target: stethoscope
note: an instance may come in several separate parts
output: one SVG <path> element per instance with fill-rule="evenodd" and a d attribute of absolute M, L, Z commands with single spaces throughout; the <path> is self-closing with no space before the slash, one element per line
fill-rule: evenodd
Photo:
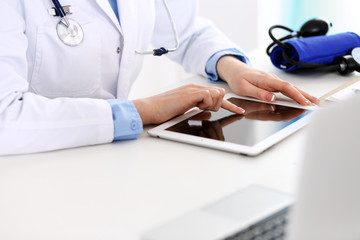
<path fill-rule="evenodd" d="M 72 47 L 79 46 L 84 40 L 84 32 L 80 24 L 74 20 L 67 17 L 66 12 L 58 0 L 52 0 L 56 10 L 59 15 L 61 19 L 57 25 L 56 30 L 57 30 L 57 34 L 60 40 L 65 44 Z M 174 52 L 178 49 L 179 45 L 179 40 L 177 30 L 171 13 L 166 0 L 162 0 L 169 18 L 171 24 L 174 37 L 175 41 L 175 48 L 169 48 L 162 47 L 155 49 L 151 51 L 145 51 L 135 50 L 135 53 L 142 55 L 147 55 L 151 54 L 155 56 L 160 56 L 166 54 L 170 52 Z"/>
<path fill-rule="evenodd" d="M 84 32 L 80 24 L 75 21 L 71 19 L 67 18 L 66 13 L 64 9 L 61 5 L 58 0 L 52 0 L 53 4 L 54 4 L 55 8 L 61 19 L 57 25 L 56 30 L 57 30 L 57 34 L 60 40 L 65 44 L 72 47 L 77 46 L 78 46 L 83 42 L 84 38 Z"/>

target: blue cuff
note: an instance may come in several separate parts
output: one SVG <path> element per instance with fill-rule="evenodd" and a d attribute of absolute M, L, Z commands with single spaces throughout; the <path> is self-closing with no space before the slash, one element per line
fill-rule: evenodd
<path fill-rule="evenodd" d="M 143 126 L 141 118 L 134 105 L 131 101 L 123 99 L 111 99 L 106 101 L 110 104 L 112 109 L 114 125 L 114 141 L 136 139 L 143 131 Z"/>
<path fill-rule="evenodd" d="M 219 79 L 218 76 L 216 69 L 216 67 L 218 60 L 222 57 L 226 55 L 230 55 L 235 57 L 239 59 L 241 61 L 247 64 L 250 64 L 250 61 L 246 55 L 242 52 L 234 48 L 232 49 L 227 49 L 219 51 L 212 55 L 206 64 L 205 71 L 208 76 L 208 79 L 211 81 L 216 81 Z"/>

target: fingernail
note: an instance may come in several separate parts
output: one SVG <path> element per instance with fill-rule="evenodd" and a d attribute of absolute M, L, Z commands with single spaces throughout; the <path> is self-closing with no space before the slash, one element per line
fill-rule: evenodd
<path fill-rule="evenodd" d="M 307 105 L 310 105 L 311 103 L 307 98 L 305 101 Z"/>
<path fill-rule="evenodd" d="M 267 101 L 271 102 L 275 101 L 275 95 L 271 93 L 269 93 L 266 97 Z"/>
<path fill-rule="evenodd" d="M 242 114 L 246 113 L 245 112 L 245 110 L 239 107 L 238 108 L 239 112 Z"/>

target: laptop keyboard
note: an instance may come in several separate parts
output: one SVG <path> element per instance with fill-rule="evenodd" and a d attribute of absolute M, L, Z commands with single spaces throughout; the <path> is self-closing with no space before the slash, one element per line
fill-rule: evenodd
<path fill-rule="evenodd" d="M 289 208 L 286 208 L 261 221 L 237 233 L 232 236 L 226 238 L 223 240 L 283 240 L 285 235 L 285 228 L 287 221 L 287 215 Z"/>

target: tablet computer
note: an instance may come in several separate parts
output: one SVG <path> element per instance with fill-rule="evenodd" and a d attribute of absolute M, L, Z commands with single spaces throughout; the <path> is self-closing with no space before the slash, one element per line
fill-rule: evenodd
<path fill-rule="evenodd" d="M 184 114 L 158 126 L 148 131 L 151 136 L 211 148 L 252 156 L 257 155 L 301 128 L 308 123 L 310 114 L 318 107 L 309 106 L 302 106 L 291 102 L 277 101 L 273 104 L 250 98 L 242 97 L 232 94 L 226 94 L 224 98 L 246 110 L 245 114 L 241 115 L 233 113 L 225 109 L 221 109 L 217 112 L 205 111 L 194 109 Z"/>

